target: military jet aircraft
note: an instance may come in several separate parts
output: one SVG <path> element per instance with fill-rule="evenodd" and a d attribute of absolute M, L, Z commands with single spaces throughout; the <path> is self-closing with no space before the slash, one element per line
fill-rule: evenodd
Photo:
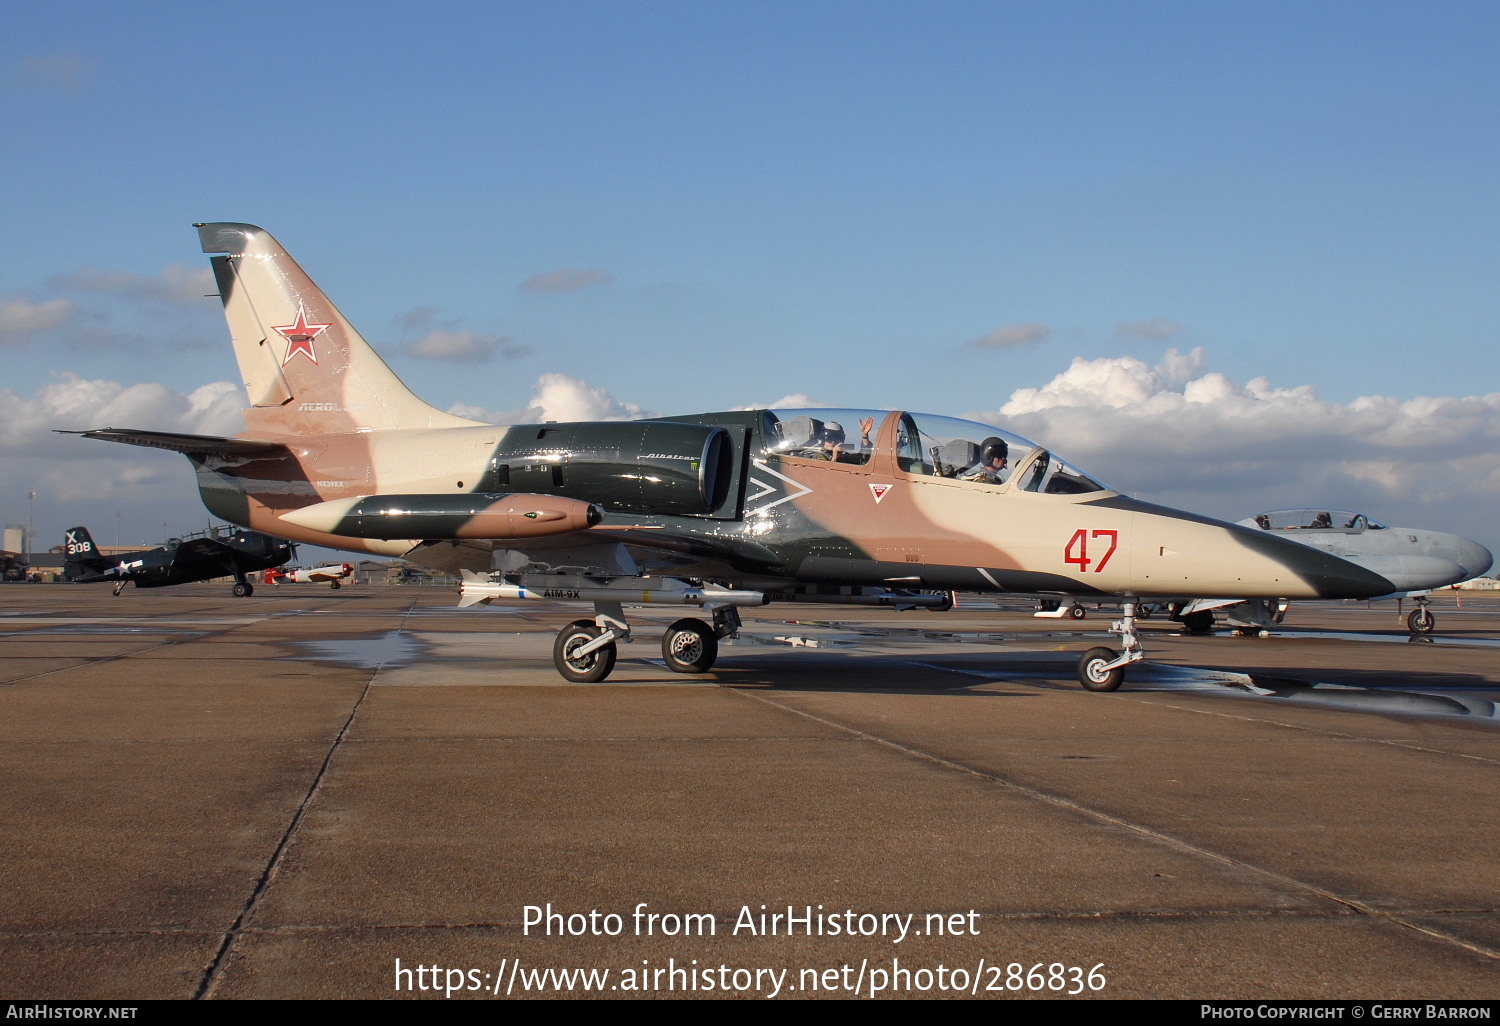
<path fill-rule="evenodd" d="M 78 434 L 181 452 L 194 464 L 204 505 L 224 519 L 302 542 L 392 556 L 464 576 L 463 603 L 540 598 L 592 601 L 594 616 L 565 626 L 554 644 L 554 663 L 565 679 L 601 681 L 614 666 L 617 643 L 631 635 L 623 604 L 695 605 L 713 620 L 685 616 L 663 638 L 664 661 L 674 672 L 704 672 L 713 665 L 719 640 L 737 633 L 740 607 L 782 601 L 941 607 L 951 590 L 1124 596 L 1120 648 L 1092 647 L 1079 660 L 1079 680 L 1093 691 L 1118 688 L 1126 666 L 1144 657 L 1134 618 L 1135 599 L 1149 595 L 1362 597 L 1394 590 L 1382 575 L 1320 551 L 1262 532 L 1123 497 L 1031 441 L 983 424 L 896 410 L 752 410 L 626 422 L 489 425 L 436 410 L 411 393 L 273 237 L 253 224 L 197 224 L 213 268 L 250 403 L 243 434 L 221 438 L 111 427 Z"/>
<path fill-rule="evenodd" d="M 1417 606 L 1406 618 L 1408 630 L 1415 635 L 1430 634 L 1437 622 L 1429 607 L 1430 591 L 1483 575 L 1494 564 L 1491 552 L 1479 543 L 1463 537 L 1425 529 L 1389 527 L 1364 514 L 1350 511 L 1316 507 L 1268 511 L 1240 521 L 1239 525 L 1264 531 L 1329 553 L 1373 571 L 1393 583 L 1392 593 L 1377 598 L 1412 598 Z M 1246 602 L 1247 610 L 1233 609 L 1230 623 L 1264 627 L 1264 608 Z M 1185 608 L 1181 618 L 1211 616 L 1214 607 L 1236 605 L 1231 601 L 1198 600 Z"/>
<path fill-rule="evenodd" d="M 119 596 L 127 584 L 134 583 L 137 588 L 154 588 L 232 576 L 236 579 L 231 592 L 238 597 L 247 597 L 254 593 L 248 574 L 284 564 L 292 558 L 294 549 L 290 543 L 255 531 L 226 528 L 170 540 L 165 546 L 104 556 L 99 551 L 86 528 L 79 525 L 66 531 L 64 550 L 64 580 L 71 583 L 114 583 L 114 595 Z"/>

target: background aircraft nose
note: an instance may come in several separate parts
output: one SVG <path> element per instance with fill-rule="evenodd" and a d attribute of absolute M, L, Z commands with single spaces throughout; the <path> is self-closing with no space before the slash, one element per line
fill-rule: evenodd
<path fill-rule="evenodd" d="M 1462 565 L 1470 578 L 1482 576 L 1488 572 L 1493 565 L 1493 557 L 1490 550 L 1476 542 L 1465 539 L 1459 549 Z"/>

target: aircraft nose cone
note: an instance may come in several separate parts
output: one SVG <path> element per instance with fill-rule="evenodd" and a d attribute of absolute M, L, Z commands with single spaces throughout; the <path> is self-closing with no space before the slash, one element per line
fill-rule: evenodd
<path fill-rule="evenodd" d="M 1493 556 L 1490 550 L 1476 542 L 1466 541 L 1461 550 L 1461 559 L 1463 567 L 1471 578 L 1482 576 L 1488 572 L 1493 565 Z"/>

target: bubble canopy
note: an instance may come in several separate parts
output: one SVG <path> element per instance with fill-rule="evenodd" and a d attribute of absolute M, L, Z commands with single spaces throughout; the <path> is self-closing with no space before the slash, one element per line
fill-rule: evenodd
<path fill-rule="evenodd" d="M 1105 490 L 1102 485 L 1040 446 L 1020 436 L 988 424 L 943 416 L 900 412 L 894 442 L 894 456 L 899 469 L 912 475 L 937 477 L 1045 494 L 1073 494 Z M 893 411 L 829 408 L 768 410 L 766 454 L 865 466 L 874 456 L 881 426 Z"/>
<path fill-rule="evenodd" d="M 1255 526 L 1268 531 L 1295 530 L 1328 530 L 1343 531 L 1386 530 L 1386 526 L 1358 512 L 1327 507 L 1275 510 L 1259 514 L 1240 523 L 1246 526 Z"/>

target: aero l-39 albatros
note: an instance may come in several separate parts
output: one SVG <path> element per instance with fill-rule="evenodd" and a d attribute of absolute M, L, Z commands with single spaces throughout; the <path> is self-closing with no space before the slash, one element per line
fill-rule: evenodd
<path fill-rule="evenodd" d="M 212 264 L 249 401 L 243 434 L 222 438 L 111 428 L 82 432 L 90 437 L 179 451 L 191 459 L 205 506 L 223 519 L 302 542 L 404 558 L 464 576 L 463 603 L 533 598 L 590 600 L 595 615 L 564 627 L 554 645 L 555 666 L 570 681 L 602 680 L 614 666 L 617 643 L 631 634 L 621 604 L 697 605 L 713 622 L 687 617 L 672 624 L 662 642 L 666 664 L 678 672 L 705 672 L 739 624 L 738 608 L 777 600 L 941 608 L 947 600 L 922 589 L 1124 596 L 1120 649 L 1090 648 L 1078 662 L 1084 687 L 1112 691 L 1143 652 L 1135 627 L 1135 599 L 1150 596 L 1364 597 L 1394 590 L 1382 576 L 1320 551 L 1257 531 L 1124 497 L 1025 439 L 980 423 L 886 410 L 754 410 L 626 422 L 489 425 L 438 411 L 413 395 L 269 233 L 246 223 L 197 225 Z"/>

